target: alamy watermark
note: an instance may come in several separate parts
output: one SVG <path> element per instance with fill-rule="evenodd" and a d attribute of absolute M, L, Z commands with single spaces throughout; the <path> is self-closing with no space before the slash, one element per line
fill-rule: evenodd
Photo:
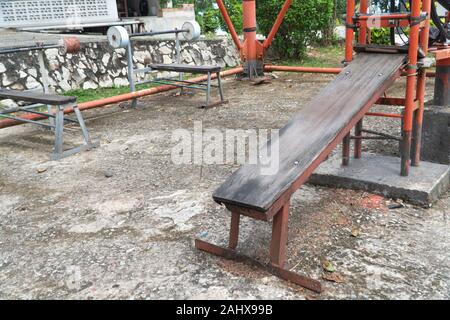
<path fill-rule="evenodd" d="M 277 173 L 279 168 L 279 130 L 275 129 L 268 130 L 266 129 L 230 129 L 222 130 L 210 128 L 203 128 L 203 123 L 200 121 L 195 121 L 193 131 L 185 129 L 177 129 L 172 132 L 172 142 L 174 146 L 171 153 L 172 162 L 177 165 L 184 164 L 192 164 L 197 165 L 208 164 L 244 164 L 255 165 L 259 170 L 261 175 L 272 175 Z"/>

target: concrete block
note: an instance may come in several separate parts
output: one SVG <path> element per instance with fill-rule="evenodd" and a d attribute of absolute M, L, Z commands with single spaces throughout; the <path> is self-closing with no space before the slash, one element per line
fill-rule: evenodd
<path fill-rule="evenodd" d="M 443 164 L 450 164 L 450 107 L 433 106 L 424 112 L 424 117 L 422 139 L 422 145 L 421 156 L 423 160 Z"/>
<path fill-rule="evenodd" d="M 326 186 L 362 190 L 381 195 L 390 198 L 399 198 L 416 205 L 420 205 L 429 206 L 439 198 L 439 196 L 448 190 L 450 182 L 450 166 L 428 162 L 421 162 L 420 167 L 411 167 L 410 174 L 407 178 L 400 176 L 400 158 L 370 154 L 363 154 L 363 159 L 351 159 L 350 165 L 345 167 L 341 165 L 341 157 L 337 155 L 330 157 L 326 162 L 322 163 L 310 179 L 309 183 Z"/>

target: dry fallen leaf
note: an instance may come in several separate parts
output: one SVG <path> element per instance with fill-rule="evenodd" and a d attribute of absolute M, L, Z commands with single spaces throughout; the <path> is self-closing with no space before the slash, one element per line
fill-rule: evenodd
<path fill-rule="evenodd" d="M 47 171 L 47 168 L 38 168 L 37 171 L 37 173 L 42 173 Z"/>
<path fill-rule="evenodd" d="M 322 276 L 323 279 L 328 281 L 337 283 L 341 283 L 345 282 L 345 280 L 343 276 L 341 274 L 337 273 L 327 273 Z"/>
<path fill-rule="evenodd" d="M 327 260 L 325 260 L 322 265 L 324 270 L 331 273 L 335 272 L 336 270 L 332 262 Z"/>
<path fill-rule="evenodd" d="M 354 237 L 358 237 L 360 234 L 360 229 L 358 228 L 353 228 L 351 232 L 351 235 Z"/>

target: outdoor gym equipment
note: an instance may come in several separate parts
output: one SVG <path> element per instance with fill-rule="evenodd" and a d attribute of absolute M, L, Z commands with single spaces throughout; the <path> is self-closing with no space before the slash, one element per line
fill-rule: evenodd
<path fill-rule="evenodd" d="M 130 91 L 135 93 L 137 84 L 157 83 L 172 85 L 178 87 L 183 91 L 183 88 L 187 88 L 206 91 L 206 101 L 205 108 L 215 106 L 225 102 L 222 87 L 220 75 L 221 66 L 194 66 L 181 63 L 181 47 L 179 35 L 181 34 L 185 40 L 189 41 L 199 39 L 201 32 L 199 24 L 195 21 L 187 21 L 182 25 L 181 29 L 177 29 L 131 34 L 129 35 L 126 29 L 119 26 L 111 27 L 107 34 L 110 45 L 114 48 L 122 48 L 126 49 L 127 56 L 128 78 L 130 85 Z M 133 60 L 133 47 L 130 39 L 139 37 L 160 35 L 164 34 L 175 34 L 176 63 L 170 64 L 155 64 L 147 63 L 147 66 L 143 68 L 135 68 Z M 177 79 L 168 77 L 145 80 L 139 82 L 135 80 L 135 75 L 139 73 L 144 74 L 153 71 L 166 71 L 179 73 Z M 184 72 L 189 73 L 198 73 L 207 75 L 207 80 L 206 84 L 200 83 L 195 83 L 184 79 Z M 211 104 L 211 90 L 213 86 L 219 88 L 220 101 Z M 218 85 L 212 85 L 212 75 L 215 74 L 217 79 Z M 132 106 L 136 106 L 136 99 L 133 99 Z"/>
<path fill-rule="evenodd" d="M 313 172 L 329 155 L 339 143 L 343 142 L 342 165 L 349 165 L 351 140 L 355 141 L 355 158 L 361 158 L 363 139 L 395 140 L 400 144 L 401 163 L 400 176 L 408 176 L 411 166 L 418 166 L 420 162 L 421 133 L 423 114 L 426 73 L 421 58 L 428 54 L 428 44 L 430 0 L 411 0 L 411 12 L 374 15 L 367 14 L 368 0 L 360 0 L 360 12 L 355 13 L 355 0 L 347 0 L 345 62 L 346 66 L 335 79 L 281 129 L 279 139 L 268 143 L 263 149 L 270 149 L 271 144 L 279 143 L 279 170 L 275 174 L 265 175 L 261 164 L 243 166 L 228 178 L 213 194 L 213 198 L 217 203 L 222 204 L 231 212 L 231 222 L 228 248 L 220 247 L 197 238 L 195 244 L 198 249 L 230 259 L 235 259 L 262 264 L 249 257 L 244 257 L 235 250 L 238 242 L 240 216 L 244 215 L 258 220 L 269 221 L 273 219 L 272 236 L 270 247 L 270 261 L 267 266 L 269 271 L 278 276 L 317 292 L 322 290 L 321 285 L 318 281 L 299 275 L 285 268 L 288 220 L 290 199 L 293 193 L 305 183 Z M 402 114 L 390 113 L 372 113 L 372 115 L 401 119 L 402 135 L 399 137 L 363 128 L 363 118 L 374 104 L 404 106 Z M 409 43 L 407 47 L 367 45 L 368 32 L 370 28 L 395 27 L 400 25 L 410 27 Z M 388 97 L 385 92 L 403 72 L 406 76 L 406 90 L 405 97 Z M 355 32 L 358 32 L 358 44 L 354 47 Z M 442 55 L 450 57 L 448 49 Z M 354 126 L 355 130 L 354 136 L 350 133 Z M 354 48 L 357 53 L 354 59 Z"/>

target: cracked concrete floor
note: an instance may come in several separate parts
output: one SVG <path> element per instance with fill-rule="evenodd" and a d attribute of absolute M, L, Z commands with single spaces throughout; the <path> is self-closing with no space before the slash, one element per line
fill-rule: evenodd
<path fill-rule="evenodd" d="M 325 288 L 324 294 L 318 295 L 280 280 L 257 268 L 225 260 L 197 251 L 193 245 L 193 237 L 200 236 L 219 244 L 226 244 L 230 214 L 211 200 L 211 193 L 238 165 L 176 165 L 171 162 L 172 131 L 179 128 L 193 130 L 193 121 L 202 120 L 203 128 L 232 129 L 279 128 L 323 86 L 331 80 L 333 76 L 281 74 L 271 84 L 256 86 L 229 78 L 224 82 L 229 105 L 205 111 L 195 107 L 203 101 L 200 95 L 178 97 L 168 93 L 141 99 L 141 108 L 132 110 L 115 106 L 84 112 L 92 136 L 101 142 L 100 148 L 55 162 L 47 161 L 53 136 L 32 126 L 22 126 L 1 130 L 0 142 L 0 298 L 67 299 L 240 299 L 384 299 L 450 299 L 450 192 L 430 209 L 409 206 L 395 210 L 386 209 L 390 200 L 357 191 L 304 186 L 294 195 L 290 212 L 288 255 L 288 267 L 298 272 L 321 280 Z M 243 218 L 239 250 L 265 262 L 271 231 L 270 224 Z M 331 261 L 343 282 L 334 284 L 323 279 L 323 260 Z M 398 123 L 393 120 L 368 119 L 368 125 L 396 133 Z M 396 145 L 367 142 L 365 150 L 395 155 Z M 67 139 L 70 144 L 80 140 L 70 132 Z M 401 81 L 392 90 L 404 90 Z M 432 93 L 432 81 L 428 86 Z"/>

